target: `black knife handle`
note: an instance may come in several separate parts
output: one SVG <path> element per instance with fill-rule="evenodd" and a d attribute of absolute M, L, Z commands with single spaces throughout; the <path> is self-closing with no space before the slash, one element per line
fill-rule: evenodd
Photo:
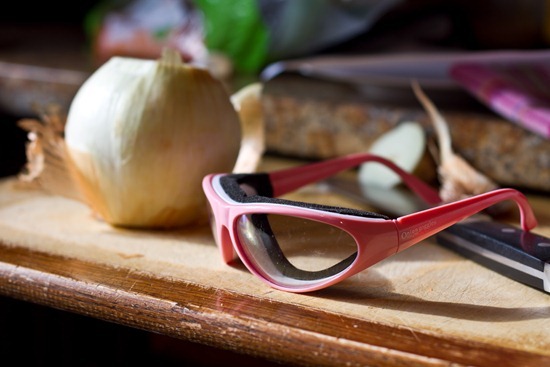
<path fill-rule="evenodd" d="M 444 231 L 435 236 L 438 243 L 482 265 L 498 272 L 512 279 L 540 290 L 550 293 L 550 239 L 503 223 L 481 220 L 455 224 Z"/>

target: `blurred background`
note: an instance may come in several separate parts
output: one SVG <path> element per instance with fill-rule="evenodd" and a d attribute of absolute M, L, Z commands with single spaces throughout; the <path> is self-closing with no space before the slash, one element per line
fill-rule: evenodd
<path fill-rule="evenodd" d="M 156 58 L 164 46 L 176 47 L 186 60 L 207 67 L 230 83 L 257 78 L 266 65 L 279 60 L 325 54 L 383 54 L 404 52 L 496 50 L 503 49 L 547 49 L 550 38 L 548 1 L 536 0 L 439 1 L 421 0 L 339 0 L 282 0 L 190 1 L 168 0 L 103 1 L 81 0 L 68 2 L 22 1 L 10 3 L 9 11 L 0 12 L 0 177 L 12 176 L 20 172 L 25 162 L 26 132 L 17 126 L 18 119 L 35 116 L 34 104 L 54 102 L 68 108 L 70 101 L 85 78 L 110 57 L 121 56 Z M 219 365 L 229 358 L 243 365 L 258 365 L 258 361 L 220 352 L 213 353 L 206 347 L 178 341 L 0 297 L 0 350 L 3 357 L 11 356 L 28 361 L 37 366 L 46 364 L 90 366 L 137 362 L 161 363 L 165 365 L 187 363 L 194 366 Z"/>
<path fill-rule="evenodd" d="M 423 0 L 325 0 L 310 1 L 268 0 L 238 0 L 234 1 L 212 0 L 85 0 L 68 2 L 12 2 L 11 9 L 0 14 L 0 142 L 3 151 L 0 157 L 0 172 L 3 176 L 17 173 L 24 163 L 23 142 L 26 134 L 13 122 L 22 117 L 34 117 L 36 104 L 58 103 L 67 108 L 74 94 L 85 78 L 110 57 L 117 55 L 156 59 L 164 45 L 177 48 L 186 60 L 208 67 L 218 76 L 231 81 L 236 86 L 257 76 L 265 66 L 278 60 L 324 54 L 367 54 L 376 55 L 403 52 L 518 49 L 539 49 L 547 47 L 550 38 L 548 1 L 535 0 L 515 1 L 508 0 L 475 2 L 462 0 L 445 1 Z"/>

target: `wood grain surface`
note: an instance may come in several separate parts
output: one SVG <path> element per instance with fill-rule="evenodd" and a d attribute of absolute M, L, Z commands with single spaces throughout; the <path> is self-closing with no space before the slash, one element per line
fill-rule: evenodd
<path fill-rule="evenodd" d="M 0 182 L 0 292 L 4 295 L 138 328 L 294 365 L 328 366 L 333 365 L 421 366 L 468 365 L 491 366 L 540 366 L 550 363 L 550 296 L 501 276 L 428 241 L 404 251 L 329 289 L 307 294 L 293 294 L 273 290 L 254 277 L 239 262 L 230 266 L 222 263 L 207 225 L 165 232 L 115 229 L 91 216 L 88 207 L 81 203 L 17 187 L 14 178 Z M 550 219 L 549 198 L 530 197 L 541 224 L 536 231 L 550 236 Z M 295 194 L 294 198 L 353 205 L 344 199 L 309 190 Z"/>

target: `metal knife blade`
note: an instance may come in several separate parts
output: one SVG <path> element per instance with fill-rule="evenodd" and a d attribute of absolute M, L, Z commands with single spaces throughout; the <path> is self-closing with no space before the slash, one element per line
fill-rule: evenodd
<path fill-rule="evenodd" d="M 533 233 L 524 231 L 518 227 L 496 221 L 484 214 L 478 214 L 458 223 L 435 235 L 437 243 L 457 253 L 509 278 L 544 292 L 550 293 L 550 238 Z M 389 215 L 400 216 L 427 208 L 427 206 L 411 192 L 401 188 L 362 187 L 359 183 L 339 178 L 331 178 L 320 183 L 333 192 L 344 195 L 352 199 L 375 208 Z"/>

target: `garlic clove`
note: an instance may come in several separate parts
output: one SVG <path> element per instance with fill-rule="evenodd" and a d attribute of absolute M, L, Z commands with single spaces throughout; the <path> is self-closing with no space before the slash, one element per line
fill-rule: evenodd
<path fill-rule="evenodd" d="M 417 174 L 417 169 L 428 164 L 423 162 L 427 159 L 427 146 L 425 133 L 423 128 L 418 122 L 410 121 L 404 121 L 392 129 L 381 135 L 372 143 L 369 149 L 370 153 L 381 156 L 388 159 L 409 173 Z M 401 183 L 401 178 L 394 172 L 385 166 L 371 163 L 362 164 L 359 168 L 358 175 L 358 179 L 363 185 L 390 188 L 395 186 Z"/>

